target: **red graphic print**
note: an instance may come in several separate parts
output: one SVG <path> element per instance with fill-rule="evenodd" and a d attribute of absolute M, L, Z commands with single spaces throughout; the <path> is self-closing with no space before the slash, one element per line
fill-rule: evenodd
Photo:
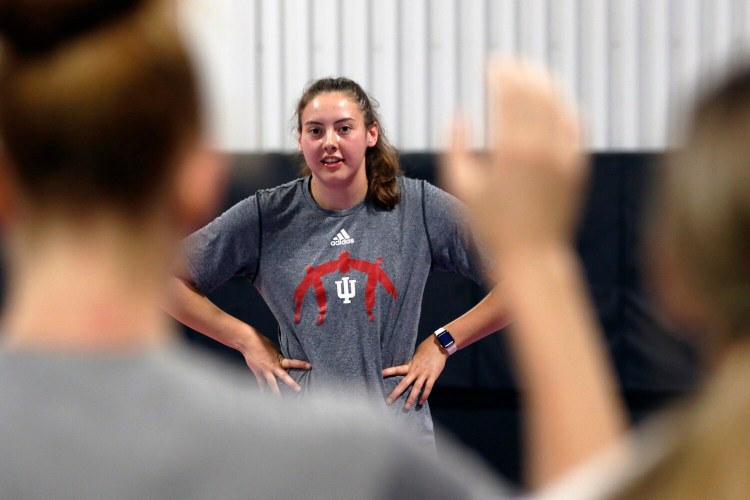
<path fill-rule="evenodd" d="M 370 321 L 374 321 L 373 311 L 375 303 L 375 293 L 378 282 L 382 285 L 388 294 L 392 296 L 395 301 L 397 297 L 397 292 L 386 272 L 381 267 L 384 260 L 380 256 L 374 263 L 358 259 L 351 259 L 349 251 L 344 251 L 339 255 L 338 259 L 324 263 L 314 267 L 306 265 L 306 274 L 296 289 L 293 298 L 295 305 L 295 323 L 299 323 L 301 318 L 301 311 L 303 300 L 309 288 L 312 287 L 314 291 L 319 310 L 319 314 L 316 321 L 318 325 L 322 324 L 325 320 L 327 308 L 327 298 L 322 280 L 323 276 L 336 272 L 348 273 L 352 269 L 365 273 L 367 277 L 365 289 L 365 305 Z"/>

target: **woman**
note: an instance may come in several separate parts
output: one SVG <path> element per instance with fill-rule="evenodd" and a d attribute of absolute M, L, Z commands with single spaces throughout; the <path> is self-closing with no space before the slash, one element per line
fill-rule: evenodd
<path fill-rule="evenodd" d="M 647 239 L 648 257 L 659 302 L 670 319 L 701 342 L 711 371 L 700 392 L 627 439 L 621 439 L 625 424 L 624 414 L 571 240 L 588 164 L 581 153 L 578 121 L 547 74 L 524 63 L 508 62 L 493 66 L 491 85 L 496 98 L 494 150 L 491 161 L 484 165 L 467 153 L 459 128 L 448 171 L 454 187 L 466 200 L 496 259 L 503 259 L 508 308 L 516 320 L 508 335 L 526 394 L 529 486 L 551 498 L 747 498 L 750 494 L 747 477 L 750 400 L 746 388 L 750 375 L 750 242 L 750 143 L 746 138 L 750 125 L 750 68 L 739 69 L 698 101 L 681 148 L 668 156 L 653 192 Z"/>
<path fill-rule="evenodd" d="M 310 84 L 297 105 L 298 146 L 305 158 L 307 176 L 247 198 L 189 238 L 186 270 L 174 281 L 171 314 L 188 326 L 242 352 L 260 385 L 279 393 L 277 378 L 295 390 L 334 386 L 343 391 L 366 394 L 393 405 L 400 418 L 412 423 L 419 435 L 433 441 L 427 398 L 449 355 L 505 325 L 498 293 L 492 293 L 473 309 L 421 343 L 415 351 L 420 304 L 427 276 L 432 268 L 458 272 L 481 282 L 484 270 L 455 199 L 430 184 L 401 177 L 396 150 L 388 143 L 370 99 L 358 84 L 346 78 L 326 78 Z M 254 283 L 279 322 L 281 355 L 267 338 L 250 326 L 218 309 L 204 295 L 236 274 L 246 276 Z"/>
<path fill-rule="evenodd" d="M 380 498 L 401 498 L 405 491 L 416 498 L 472 498 L 478 494 L 474 486 L 498 488 L 455 462 L 443 469 L 434 460 L 410 449 L 387 425 L 363 410 L 330 411 L 330 401 L 268 401 L 244 378 L 238 379 L 180 344 L 170 318 L 161 311 L 172 262 L 184 232 L 215 208 L 221 171 L 214 155 L 204 150 L 196 79 L 175 22 L 174 4 L 159 0 L 4 0 L 0 5 L 0 135 L 4 146 L 0 164 L 1 216 L 8 274 L 0 349 L 0 495 L 4 498 L 108 499 Z"/>

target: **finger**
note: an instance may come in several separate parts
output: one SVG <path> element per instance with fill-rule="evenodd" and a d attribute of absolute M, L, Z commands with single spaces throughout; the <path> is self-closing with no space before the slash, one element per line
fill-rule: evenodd
<path fill-rule="evenodd" d="M 515 60 L 511 60 L 504 58 L 495 58 L 488 64 L 487 77 L 489 107 L 491 111 L 490 130 L 491 145 L 494 150 L 499 149 L 504 140 L 507 140 L 508 135 L 513 133 L 517 130 L 512 126 L 508 127 L 508 122 L 512 122 L 516 113 L 514 99 L 508 97 L 513 92 L 516 85 L 517 76 L 519 69 L 519 63 Z"/>
<path fill-rule="evenodd" d="M 447 153 L 443 158 L 440 167 L 440 173 L 444 180 L 446 186 L 460 199 L 467 200 L 479 189 L 478 160 L 470 151 L 468 145 L 468 126 L 462 118 L 456 118 L 453 125 L 451 143 Z"/>
<path fill-rule="evenodd" d="M 413 382 L 414 378 L 407 376 L 397 385 L 391 393 L 386 400 L 387 404 L 391 404 L 400 397 L 403 393 Z"/>
<path fill-rule="evenodd" d="M 270 372 L 265 375 L 265 379 L 271 392 L 277 395 L 281 395 L 274 373 Z"/>
<path fill-rule="evenodd" d="M 419 399 L 419 404 L 424 405 L 427 401 L 430 394 L 433 388 L 435 379 L 431 377 L 426 380 L 424 385 L 422 388 L 421 395 Z"/>
<path fill-rule="evenodd" d="M 533 150 L 539 142 L 545 143 L 553 130 L 554 104 L 551 79 L 548 73 L 541 68 L 528 62 L 515 60 L 496 60 L 491 63 L 488 70 L 488 83 L 490 89 L 491 108 L 494 116 L 492 129 L 493 145 L 496 152 L 504 152 L 509 148 L 522 151 Z"/>
<path fill-rule="evenodd" d="M 303 369 L 307 370 L 311 369 L 311 364 L 308 362 L 296 359 L 281 358 L 280 363 L 282 368 L 287 369 Z"/>
<path fill-rule="evenodd" d="M 399 375 L 407 375 L 409 371 L 409 365 L 400 365 L 398 366 L 390 367 L 382 370 L 382 377 L 389 377 Z"/>
<path fill-rule="evenodd" d="M 297 383 L 285 370 L 282 369 L 275 372 L 276 377 L 280 379 L 288 386 L 297 392 L 301 392 L 301 387 Z"/>
<path fill-rule="evenodd" d="M 415 403 L 420 394 L 422 387 L 424 384 L 424 380 L 420 378 L 413 385 L 410 392 L 406 402 L 404 405 L 404 409 L 407 410 L 411 408 Z"/>

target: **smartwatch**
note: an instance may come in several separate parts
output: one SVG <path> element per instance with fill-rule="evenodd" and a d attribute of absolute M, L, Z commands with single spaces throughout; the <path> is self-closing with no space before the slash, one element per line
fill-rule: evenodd
<path fill-rule="evenodd" d="M 449 331 L 442 327 L 437 330 L 433 333 L 444 350 L 445 349 L 450 356 L 457 351 L 457 347 L 453 338 Z"/>

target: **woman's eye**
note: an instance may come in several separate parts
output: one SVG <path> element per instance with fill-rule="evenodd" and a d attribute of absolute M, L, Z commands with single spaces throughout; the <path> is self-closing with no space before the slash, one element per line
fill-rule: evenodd
<path fill-rule="evenodd" d="M 346 125 L 348 126 L 343 126 L 340 128 L 340 132 L 343 133 L 349 133 L 351 130 L 351 126 Z"/>
<path fill-rule="evenodd" d="M 320 129 L 316 128 L 312 128 L 307 131 L 312 135 L 319 135 L 320 131 Z"/>

